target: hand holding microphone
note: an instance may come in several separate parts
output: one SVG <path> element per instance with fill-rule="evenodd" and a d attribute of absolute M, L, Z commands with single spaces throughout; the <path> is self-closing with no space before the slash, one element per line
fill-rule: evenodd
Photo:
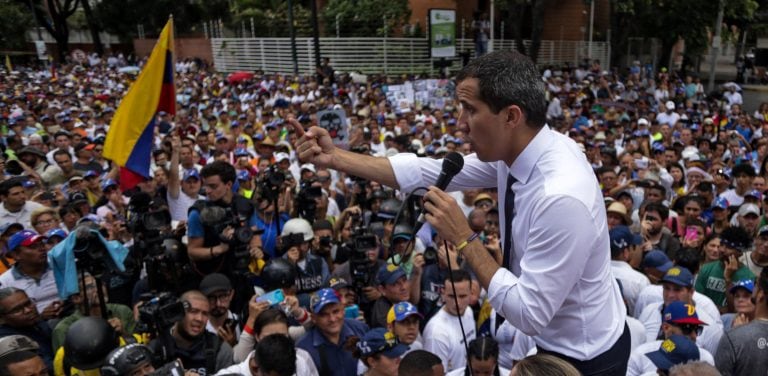
<path fill-rule="evenodd" d="M 463 157 L 458 153 L 453 152 L 447 155 L 443 161 L 442 170 L 434 186 L 429 187 L 428 191 L 424 197 L 423 213 L 419 218 L 414 229 L 414 234 L 417 233 L 424 222 L 429 222 L 432 227 L 440 234 L 442 238 L 449 241 L 454 244 L 458 244 L 467 238 L 472 232 L 465 217 L 463 212 L 454 198 L 443 190 L 447 187 L 454 176 L 460 172 L 463 167 Z"/>

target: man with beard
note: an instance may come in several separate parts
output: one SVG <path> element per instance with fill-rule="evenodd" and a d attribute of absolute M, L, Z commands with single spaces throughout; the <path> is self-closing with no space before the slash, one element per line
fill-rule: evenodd
<path fill-rule="evenodd" d="M 658 249 L 664 251 L 671 260 L 675 255 L 680 248 L 680 242 L 669 233 L 664 231 L 664 225 L 669 215 L 669 209 L 665 206 L 659 203 L 650 203 L 646 205 L 641 224 L 641 234 L 644 240 L 643 247 L 644 252 L 653 249 Z"/>
<path fill-rule="evenodd" d="M 206 331 L 210 310 L 209 299 L 200 291 L 189 290 L 180 297 L 185 306 L 185 315 L 181 320 L 175 323 L 171 329 L 171 336 L 173 340 L 173 352 L 167 355 L 169 359 L 180 359 L 186 371 L 193 371 L 202 376 L 211 375 L 233 364 L 233 348 L 225 342 L 220 340 L 216 335 Z M 153 340 L 149 346 L 156 355 L 163 350 L 161 340 Z"/>
<path fill-rule="evenodd" d="M 239 339 L 240 331 L 237 326 L 238 316 L 229 310 L 234 293 L 230 280 L 224 275 L 220 273 L 214 273 L 205 277 L 201 282 L 199 287 L 201 292 L 208 298 L 210 309 L 210 313 L 208 323 L 206 326 L 207 331 L 218 336 L 232 346 L 236 345 Z"/>

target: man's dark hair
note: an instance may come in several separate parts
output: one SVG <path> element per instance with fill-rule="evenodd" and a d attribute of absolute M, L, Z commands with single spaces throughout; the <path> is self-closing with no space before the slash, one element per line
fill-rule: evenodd
<path fill-rule="evenodd" d="M 55 162 L 56 156 L 63 155 L 67 156 L 71 161 L 72 157 L 68 150 L 62 149 L 57 149 L 53 154 L 53 158 Z"/>
<path fill-rule="evenodd" d="M 649 184 L 651 184 L 651 185 L 643 189 L 646 190 L 657 190 L 660 192 L 659 196 L 665 197 L 666 195 L 666 188 L 658 183 L 654 182 Z"/>
<path fill-rule="evenodd" d="M 431 352 L 424 350 L 414 350 L 405 355 L 402 359 L 397 370 L 399 375 L 418 376 L 433 376 L 433 367 L 442 363 L 440 358 Z"/>
<path fill-rule="evenodd" d="M 467 271 L 463 269 L 455 269 L 453 270 L 452 270 L 450 275 L 448 275 L 446 279 L 451 279 L 452 276 L 452 282 L 457 283 L 465 281 L 469 281 L 471 285 L 471 276 L 468 271 Z M 450 267 L 454 268 L 459 267 L 453 265 Z"/>
<path fill-rule="evenodd" d="M 645 206 L 645 213 L 651 212 L 655 212 L 659 214 L 661 217 L 662 221 L 666 221 L 669 215 L 669 209 L 665 206 L 664 205 L 659 203 L 652 202 Z"/>
<path fill-rule="evenodd" d="M 711 182 L 705 181 L 697 184 L 695 191 L 700 192 L 706 192 L 713 193 L 714 191 L 714 184 Z"/>
<path fill-rule="evenodd" d="M 282 310 L 274 308 L 270 308 L 260 313 L 256 318 L 254 322 L 253 328 L 254 334 L 260 335 L 263 328 L 270 324 L 277 323 L 283 323 L 287 326 L 289 326 L 288 319 L 286 315 Z"/>
<path fill-rule="evenodd" d="M 215 161 L 205 165 L 202 169 L 200 173 L 202 178 L 208 178 L 214 176 L 218 176 L 224 184 L 231 182 L 234 183 L 236 176 L 236 171 L 234 167 L 230 164 L 226 162 L 222 161 Z"/>
<path fill-rule="evenodd" d="M 733 168 L 731 172 L 731 176 L 735 178 L 736 177 L 742 174 L 745 174 L 751 177 L 755 177 L 756 176 L 756 172 L 754 168 L 748 163 L 740 163 Z"/>
<path fill-rule="evenodd" d="M 259 367 L 266 374 L 275 374 L 281 376 L 291 376 L 295 374 L 296 370 L 296 355 L 295 344 L 288 336 L 280 334 L 273 334 L 260 339 L 256 348 L 254 356 Z"/>
<path fill-rule="evenodd" d="M 7 196 L 12 188 L 19 187 L 23 187 L 24 178 L 20 177 L 12 177 L 0 183 L 0 196 Z"/>
<path fill-rule="evenodd" d="M 699 270 L 702 258 L 700 250 L 696 248 L 685 247 L 678 250 L 675 255 L 674 260 L 674 264 L 678 266 L 684 267 L 690 271 L 694 276 Z"/>
<path fill-rule="evenodd" d="M 752 238 L 748 232 L 743 228 L 739 226 L 731 226 L 724 229 L 720 234 L 721 242 L 727 243 L 723 245 L 733 248 L 731 245 L 735 246 L 738 251 L 743 252 L 751 246 L 752 242 Z"/>
<path fill-rule="evenodd" d="M 530 125 L 538 129 L 544 125 L 547 106 L 545 98 L 544 84 L 534 63 L 526 56 L 514 51 L 496 51 L 473 60 L 458 73 L 456 79 L 457 83 L 469 78 L 474 78 L 478 79 L 479 99 L 486 103 L 494 114 L 498 114 L 503 108 L 512 105 L 516 105 L 520 107 Z"/>
<path fill-rule="evenodd" d="M 0 376 L 13 376 L 9 369 L 10 365 L 26 361 L 35 357 L 40 356 L 36 353 L 31 351 L 15 351 L 17 352 L 12 352 L 0 358 Z"/>

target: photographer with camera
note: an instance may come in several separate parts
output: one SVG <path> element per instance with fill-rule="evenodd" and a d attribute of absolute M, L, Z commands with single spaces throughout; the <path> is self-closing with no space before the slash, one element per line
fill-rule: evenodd
<path fill-rule="evenodd" d="M 280 242 L 284 250 L 283 258 L 289 261 L 296 266 L 297 277 L 296 278 L 296 294 L 305 307 L 309 301 L 309 294 L 318 290 L 325 285 L 330 277 L 330 272 L 325 260 L 311 252 L 311 243 L 314 239 L 314 233 L 310 224 L 307 220 L 300 218 L 295 218 L 288 221 L 285 225 L 281 234 Z"/>
<path fill-rule="evenodd" d="M 333 272 L 336 266 L 334 256 L 334 236 L 333 225 L 327 220 L 316 220 L 312 225 L 314 236 L 311 247 L 315 250 L 316 255 L 324 259 L 331 273 Z"/>
<path fill-rule="evenodd" d="M 210 306 L 208 298 L 198 290 L 191 290 L 183 293 L 180 299 L 184 307 L 184 316 L 169 329 L 172 338 L 171 343 L 165 343 L 161 340 L 153 340 L 148 346 L 165 361 L 176 359 L 181 360 L 187 370 L 191 370 L 203 376 L 213 374 L 233 364 L 233 350 L 231 346 L 216 335 L 209 332 L 206 329 L 210 312 Z"/>
<path fill-rule="evenodd" d="M 102 317 L 100 302 L 95 278 L 88 273 L 84 273 L 83 277 L 80 284 L 81 288 L 80 294 L 71 296 L 70 299 L 74 305 L 75 309 L 73 313 L 65 317 L 60 321 L 56 325 L 53 331 L 53 346 L 54 350 L 58 350 L 64 343 L 66 334 L 72 325 L 80 319 L 86 316 L 98 317 Z M 106 286 L 102 285 L 102 292 L 106 304 L 108 320 L 107 321 L 117 334 L 123 337 L 131 337 L 136 325 L 132 310 L 127 306 L 120 304 L 106 303 L 108 299 L 108 294 Z"/>
<path fill-rule="evenodd" d="M 256 200 L 258 209 L 257 212 L 257 227 L 262 233 L 261 237 L 264 253 L 265 251 L 270 258 L 279 257 L 277 240 L 281 231 L 285 224 L 290 218 L 289 211 L 292 206 L 292 184 L 293 180 L 289 178 L 290 174 L 279 170 L 275 164 L 267 168 L 260 171 L 258 175 Z"/>
<path fill-rule="evenodd" d="M 229 279 L 224 275 L 220 273 L 212 273 L 203 278 L 200 284 L 199 289 L 208 299 L 210 306 L 209 318 L 206 330 L 211 333 L 216 334 L 223 340 L 234 347 L 237 343 L 240 336 L 240 329 L 238 326 L 238 316 L 234 313 L 230 311 L 230 305 L 233 299 L 235 292 Z"/>
<path fill-rule="evenodd" d="M 237 269 L 246 270 L 251 258 L 262 258 L 261 237 L 254 235 L 258 221 L 256 209 L 250 201 L 232 191 L 237 176 L 234 167 L 226 162 L 215 161 L 203 167 L 201 173 L 208 201 L 198 201 L 190 208 L 187 231 L 188 239 L 188 254 L 198 275 L 205 275 L 215 272 L 220 272 L 231 277 Z"/>

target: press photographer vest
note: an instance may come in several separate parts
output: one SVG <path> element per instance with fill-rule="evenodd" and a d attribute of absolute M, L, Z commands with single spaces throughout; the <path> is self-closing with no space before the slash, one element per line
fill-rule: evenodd
<path fill-rule="evenodd" d="M 229 251 L 221 255 L 217 256 L 212 259 L 199 262 L 190 261 L 195 272 L 202 276 L 217 272 L 220 272 L 229 275 L 230 269 L 234 264 L 233 252 Z M 248 222 L 255 212 L 255 207 L 252 202 L 240 195 L 234 194 L 230 206 L 232 211 L 238 213 L 241 218 Z M 219 234 L 215 228 L 201 221 L 204 231 L 203 247 L 208 248 L 222 244 Z M 205 208 L 211 206 L 216 206 L 216 204 L 205 200 L 198 200 L 190 207 L 189 212 L 196 211 L 199 213 Z"/>

